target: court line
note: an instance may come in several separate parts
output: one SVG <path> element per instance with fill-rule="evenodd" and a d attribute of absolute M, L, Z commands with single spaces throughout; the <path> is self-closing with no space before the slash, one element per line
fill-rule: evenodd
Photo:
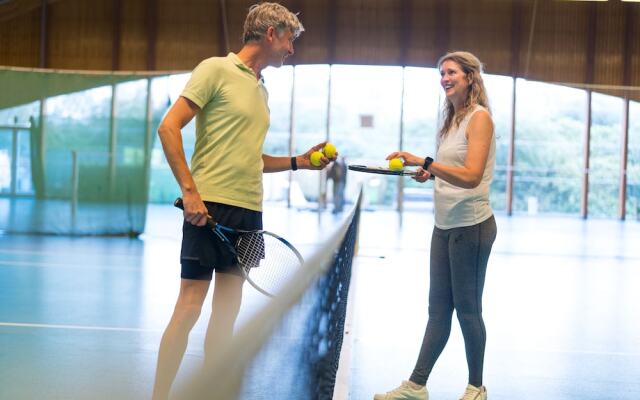
<path fill-rule="evenodd" d="M 0 260 L 0 267 L 25 267 L 48 268 L 69 268 L 73 269 L 98 270 L 104 270 L 104 269 L 116 271 L 141 271 L 144 267 L 142 262 L 136 267 L 129 267 L 115 266 L 111 264 L 107 265 L 98 265 L 94 263 L 73 264 L 65 263 L 38 262 L 28 261 L 6 260 Z"/>
<path fill-rule="evenodd" d="M 111 327 L 95 326 L 73 325 L 49 324 L 20 323 L 7 322 L 0 322 L 0 327 L 20 327 L 33 328 L 56 329 L 83 330 L 106 331 L 138 332 L 148 332 L 152 333 L 163 332 L 163 330 L 159 329 L 132 328 L 122 327 Z"/>

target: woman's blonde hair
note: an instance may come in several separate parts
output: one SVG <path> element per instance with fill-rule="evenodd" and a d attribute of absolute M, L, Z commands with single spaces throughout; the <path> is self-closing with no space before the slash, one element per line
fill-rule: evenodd
<path fill-rule="evenodd" d="M 445 61 L 452 61 L 458 64 L 470 82 L 469 89 L 462 109 L 456 114 L 453 104 L 449 99 L 445 99 L 445 104 L 442 111 L 443 123 L 440 132 L 441 137 L 445 136 L 453 124 L 458 125 L 471 110 L 475 105 L 481 105 L 490 111 L 488 99 L 482 77 L 483 67 L 479 59 L 471 53 L 463 51 L 457 51 L 448 53 L 441 57 L 437 63 L 439 70 Z"/>
<path fill-rule="evenodd" d="M 270 26 L 274 27 L 279 36 L 285 31 L 290 31 L 293 35 L 294 40 L 305 30 L 303 26 L 296 15 L 280 4 L 275 3 L 263 2 L 250 7 L 249 11 L 244 23 L 243 36 L 243 44 L 260 41 Z"/>

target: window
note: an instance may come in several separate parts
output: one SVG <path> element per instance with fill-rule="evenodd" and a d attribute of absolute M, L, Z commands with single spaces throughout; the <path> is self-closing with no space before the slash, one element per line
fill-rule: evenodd
<path fill-rule="evenodd" d="M 491 187 L 490 198 L 492 209 L 496 211 L 506 211 L 506 204 L 507 196 L 506 192 L 508 156 L 510 139 L 511 125 L 512 104 L 513 78 L 494 75 L 483 75 L 485 86 L 487 90 L 493 119 L 496 139 L 496 162 L 493 181 Z"/>
<path fill-rule="evenodd" d="M 588 211 L 590 216 L 615 218 L 618 213 L 618 207 L 620 164 L 621 128 L 623 104 L 621 98 L 593 93 L 592 98 L 592 117 L 590 150 Z"/>
<path fill-rule="evenodd" d="M 627 172 L 627 186 L 626 209 L 626 218 L 640 220 L 640 102 L 631 101 L 629 108 L 629 136 L 628 149 Z"/>
<path fill-rule="evenodd" d="M 515 151 L 513 207 L 514 212 L 523 211 L 531 213 L 542 212 L 576 214 L 580 212 L 583 157 L 583 142 L 586 101 L 586 95 L 584 91 L 547 84 L 517 79 Z"/>
<path fill-rule="evenodd" d="M 332 67 L 331 116 L 330 137 L 341 153 L 349 157 L 348 164 L 386 165 L 385 157 L 391 152 L 399 148 L 402 77 L 402 67 L 356 66 L 336 65 Z M 364 174 L 349 172 L 347 179 L 347 200 L 353 200 L 348 197 L 360 183 L 364 183 L 365 207 L 392 207 L 396 198 L 398 177 L 387 177 L 382 175 Z"/>

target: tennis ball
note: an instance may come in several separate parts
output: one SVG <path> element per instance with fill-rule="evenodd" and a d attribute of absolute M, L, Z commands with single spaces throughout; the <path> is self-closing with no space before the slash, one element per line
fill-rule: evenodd
<path fill-rule="evenodd" d="M 337 151 L 336 147 L 332 144 L 330 143 L 326 143 L 323 149 L 324 154 L 327 158 L 331 158 L 331 159 L 335 158 Z"/>
<path fill-rule="evenodd" d="M 323 156 L 323 153 L 319 151 L 314 151 L 310 156 L 310 160 L 311 164 L 315 166 L 319 166 L 321 165 L 321 161 L 320 161 Z"/>
<path fill-rule="evenodd" d="M 399 171 L 403 169 L 404 165 L 403 161 L 399 158 L 394 158 L 390 160 L 389 161 L 389 169 L 393 171 Z"/>

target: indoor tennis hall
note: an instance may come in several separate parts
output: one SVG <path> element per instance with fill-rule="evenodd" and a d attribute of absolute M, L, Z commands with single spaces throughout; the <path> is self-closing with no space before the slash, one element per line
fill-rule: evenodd
<path fill-rule="evenodd" d="M 469 394 L 467 385 L 476 381 L 476 361 L 451 263 L 452 318 L 450 331 L 427 379 L 428 399 L 555 400 L 630 400 L 640 397 L 640 67 L 640 2 L 616 0 L 281 0 L 300 37 L 266 24 L 257 39 L 245 36 L 253 0 L 0 0 L 0 400 L 121 399 L 311 400 L 426 399 L 425 393 L 405 398 L 393 390 L 404 381 L 413 380 L 424 350 L 433 351 L 424 334 L 428 321 L 439 321 L 434 294 L 441 285 L 434 256 L 438 235 L 451 230 L 442 224 L 443 197 L 451 187 L 466 195 L 481 186 L 497 230 L 484 270 L 473 277 L 484 334 L 480 371 L 484 394 Z M 264 97 L 269 124 L 265 125 L 259 184 L 262 229 L 276 234 L 300 263 L 286 273 L 275 273 L 273 288 L 255 273 L 272 271 L 268 234 L 260 236 L 258 269 L 216 274 L 189 331 L 167 393 L 158 391 L 164 352 L 181 347 L 167 340 L 186 289 L 182 262 L 184 213 L 173 204 L 182 195 L 162 127 L 186 99 L 200 108 L 180 131 L 182 155 L 195 176 L 203 147 L 203 109 L 188 92 L 200 62 L 211 57 L 232 59 Z M 448 76 L 464 65 L 451 52 L 471 52 L 482 64 L 482 86 L 491 122 L 480 183 L 468 188 L 451 168 L 444 153 L 448 107 L 461 105 L 457 84 L 472 87 L 480 75 Z M 228 158 L 210 168 L 233 177 L 228 186 L 240 186 L 249 172 L 241 162 Z M 403 157 L 402 172 L 426 171 L 436 180 L 393 174 L 388 156 L 398 150 L 415 154 L 419 163 Z M 218 339 L 221 304 L 237 301 L 237 316 L 227 339 Z M 262 70 L 243 60 L 247 46 L 267 59 Z M 464 153 L 475 151 L 477 125 L 468 125 Z M 458 238 L 449 242 L 450 257 L 474 252 L 457 244 Z M 311 152 L 322 149 L 328 165 L 313 166 Z M 231 277 L 241 283 L 229 302 L 224 298 Z M 228 251 L 242 265 L 241 245 L 233 240 Z M 347 168 L 356 164 L 377 169 L 377 174 Z M 324 142 L 334 144 L 338 157 L 330 157 Z M 246 118 L 253 119 L 263 111 L 251 109 Z"/>

